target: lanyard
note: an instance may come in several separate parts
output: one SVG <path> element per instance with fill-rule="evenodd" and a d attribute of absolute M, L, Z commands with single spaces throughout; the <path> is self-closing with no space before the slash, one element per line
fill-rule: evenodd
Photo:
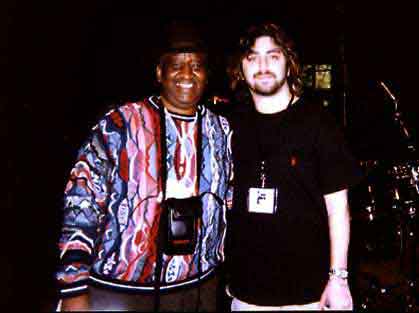
<path fill-rule="evenodd" d="M 166 200 L 166 192 L 168 171 L 167 166 L 167 161 L 166 154 L 167 156 L 166 135 L 166 115 L 171 114 L 161 105 L 159 110 L 160 118 L 160 148 L 161 152 L 160 167 L 160 172 L 162 191 L 162 201 Z M 154 311 L 157 312 L 160 306 L 160 279 L 162 268 L 163 259 L 162 242 L 162 236 L 163 232 L 159 229 L 159 234 L 157 239 L 156 248 L 157 252 L 155 273 L 154 282 Z M 199 194 L 201 170 L 201 164 L 202 150 L 201 146 L 202 138 L 202 127 L 201 123 L 202 117 L 199 108 L 197 108 L 197 114 L 196 118 L 198 130 L 198 136 L 196 146 L 197 160 L 196 164 L 197 168 L 197 189 Z M 201 254 L 201 237 L 199 243 L 198 281 L 200 280 L 201 272 L 201 266 L 200 262 Z M 176 131 L 178 130 L 172 119 L 173 125 Z M 181 141 L 182 145 L 183 141 Z"/>
<path fill-rule="evenodd" d="M 261 188 L 265 188 L 267 177 L 267 170 L 269 170 L 269 160 L 270 160 L 273 153 L 272 149 L 266 149 L 266 144 L 264 148 L 264 145 L 262 143 L 263 134 L 260 125 L 260 123 L 256 123 L 258 124 L 254 125 L 256 130 L 256 138 L 258 154 L 258 161 L 257 165 L 259 170 L 259 178 L 260 186 Z M 285 110 L 291 105 L 294 99 L 294 94 L 292 94 L 291 98 L 286 107 Z"/>

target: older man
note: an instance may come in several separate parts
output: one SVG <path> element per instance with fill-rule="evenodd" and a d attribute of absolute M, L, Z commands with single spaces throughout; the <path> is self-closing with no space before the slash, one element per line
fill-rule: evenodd
<path fill-rule="evenodd" d="M 157 79 L 161 86 L 160 95 L 152 96 L 138 102 L 125 104 L 106 114 L 93 129 L 91 135 L 81 149 L 65 190 L 64 219 L 60 241 L 61 265 L 57 277 L 63 298 L 61 310 L 119 310 L 148 311 L 160 309 L 166 311 L 216 311 L 217 269 L 224 259 L 224 240 L 226 227 L 225 212 L 229 181 L 232 169 L 229 145 L 229 123 L 200 104 L 207 82 L 207 49 L 197 30 L 182 23 L 172 25 L 167 34 L 156 70 Z"/>

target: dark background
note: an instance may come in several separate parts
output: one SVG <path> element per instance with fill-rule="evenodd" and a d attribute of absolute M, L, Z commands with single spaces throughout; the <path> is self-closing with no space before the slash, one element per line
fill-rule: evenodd
<path fill-rule="evenodd" d="M 174 18 L 192 19 L 202 24 L 209 34 L 209 41 L 214 53 L 210 94 L 229 95 L 224 69 L 226 57 L 241 30 L 254 21 L 268 19 L 280 22 L 295 40 L 303 63 L 328 63 L 337 65 L 339 80 L 336 85 L 337 102 L 330 107 L 339 124 L 343 126 L 355 154 L 360 160 L 373 159 L 403 159 L 392 124 L 392 103 L 378 84 L 380 80 L 385 82 L 399 100 L 401 110 L 415 135 L 417 125 L 418 106 L 407 90 L 402 93 L 401 82 L 406 72 L 414 75 L 415 52 L 412 47 L 415 39 L 415 8 L 392 2 L 365 3 L 347 6 L 341 0 L 334 3 L 319 1 L 255 1 L 251 4 L 237 1 L 200 1 L 194 2 L 154 1 L 53 1 L 5 0 L 0 6 L 1 61 L 3 78 L 0 107 L 1 117 L 2 163 L 6 173 L 2 181 L 2 233 L 1 282 L 2 306 L 50 310 L 55 293 L 53 274 L 57 256 L 56 245 L 60 222 L 61 197 L 67 177 L 78 148 L 99 116 L 112 104 L 149 95 L 157 90 L 154 78 L 153 47 L 158 40 L 162 23 Z M 346 111 L 342 107 L 342 91 L 346 92 Z M 343 74 L 343 55 L 341 50 L 343 46 L 347 73 Z M 344 111 L 347 124 L 342 123 Z"/>

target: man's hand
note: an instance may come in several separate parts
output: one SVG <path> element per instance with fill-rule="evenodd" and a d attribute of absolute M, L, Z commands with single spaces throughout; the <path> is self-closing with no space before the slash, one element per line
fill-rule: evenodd
<path fill-rule="evenodd" d="M 74 297 L 66 298 L 62 300 L 61 311 L 65 312 L 66 311 L 88 311 L 89 309 L 89 298 L 88 294 L 84 294 Z"/>
<path fill-rule="evenodd" d="M 331 276 L 322 294 L 320 301 L 320 309 L 323 310 L 327 309 L 332 310 L 353 310 L 353 303 L 352 298 L 348 284 L 347 280 Z"/>

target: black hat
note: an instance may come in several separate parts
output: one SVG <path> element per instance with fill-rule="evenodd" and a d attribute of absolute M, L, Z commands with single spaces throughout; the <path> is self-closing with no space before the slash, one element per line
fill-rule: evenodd
<path fill-rule="evenodd" d="M 165 27 L 163 35 L 163 39 L 160 45 L 159 53 L 159 57 L 165 54 L 170 53 L 193 52 L 199 52 L 207 54 L 208 52 L 208 48 L 201 28 L 198 24 L 191 21 L 173 21 Z"/>

